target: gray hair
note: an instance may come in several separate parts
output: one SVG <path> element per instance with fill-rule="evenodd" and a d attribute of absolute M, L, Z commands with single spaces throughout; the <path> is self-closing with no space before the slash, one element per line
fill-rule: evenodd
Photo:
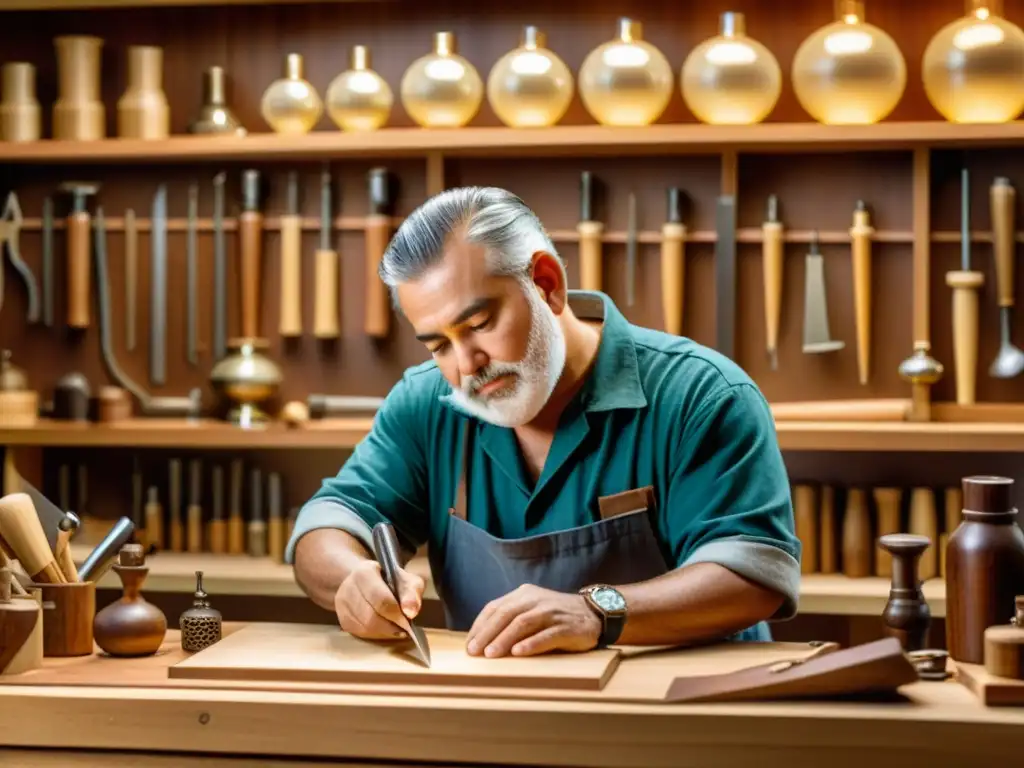
<path fill-rule="evenodd" d="M 540 220 L 520 198 L 508 191 L 493 187 L 465 187 L 448 190 L 431 197 L 404 220 L 385 251 L 379 269 L 379 276 L 393 291 L 398 284 L 416 279 L 443 259 L 445 243 L 454 230 L 465 226 L 466 241 L 484 246 L 490 274 L 505 276 L 525 275 L 534 253 L 540 251 L 551 253 L 565 268 Z"/>

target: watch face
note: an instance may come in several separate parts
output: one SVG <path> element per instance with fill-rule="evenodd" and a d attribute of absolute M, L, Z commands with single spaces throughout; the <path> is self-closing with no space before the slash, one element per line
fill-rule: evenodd
<path fill-rule="evenodd" d="M 608 587 L 601 587 L 596 589 L 592 593 L 592 598 L 596 604 L 606 611 L 614 613 L 620 612 L 624 610 L 626 606 L 625 601 L 621 594 L 616 590 Z"/>

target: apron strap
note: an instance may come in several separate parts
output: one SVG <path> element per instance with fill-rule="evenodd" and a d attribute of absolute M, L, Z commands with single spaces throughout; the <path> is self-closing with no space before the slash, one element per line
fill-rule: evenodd
<path fill-rule="evenodd" d="M 453 506 L 449 510 L 451 514 L 463 521 L 467 520 L 468 499 L 467 486 L 467 472 L 470 448 L 470 420 L 466 419 L 463 426 L 462 445 L 462 455 L 460 463 L 459 477 Z"/>

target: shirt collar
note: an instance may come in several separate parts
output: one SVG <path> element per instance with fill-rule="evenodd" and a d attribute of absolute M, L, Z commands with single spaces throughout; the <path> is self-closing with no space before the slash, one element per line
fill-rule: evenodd
<path fill-rule="evenodd" d="M 592 291 L 570 290 L 568 294 L 569 305 L 575 315 L 584 320 L 603 320 L 601 339 L 593 366 L 579 393 L 580 402 L 584 410 L 594 412 L 618 409 L 645 408 L 648 402 L 641 383 L 635 346 L 632 337 L 630 324 L 606 294 Z"/>

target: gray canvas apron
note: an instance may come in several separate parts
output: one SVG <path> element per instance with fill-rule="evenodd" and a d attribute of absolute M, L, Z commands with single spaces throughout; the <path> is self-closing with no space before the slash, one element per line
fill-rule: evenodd
<path fill-rule="evenodd" d="M 467 423 L 455 501 L 450 510 L 446 536 L 440 552 L 430 551 L 431 568 L 437 591 L 444 604 L 448 629 L 466 632 L 486 604 L 524 584 L 531 584 L 560 592 L 575 592 L 584 586 L 596 583 L 619 585 L 645 581 L 664 574 L 668 570 L 650 521 L 655 505 L 654 489 L 649 486 L 599 498 L 600 521 L 561 531 L 518 539 L 500 539 L 468 522 L 467 466 L 471 447 Z M 766 624 L 760 623 L 728 639 L 748 641 L 770 641 L 771 637 Z"/>

